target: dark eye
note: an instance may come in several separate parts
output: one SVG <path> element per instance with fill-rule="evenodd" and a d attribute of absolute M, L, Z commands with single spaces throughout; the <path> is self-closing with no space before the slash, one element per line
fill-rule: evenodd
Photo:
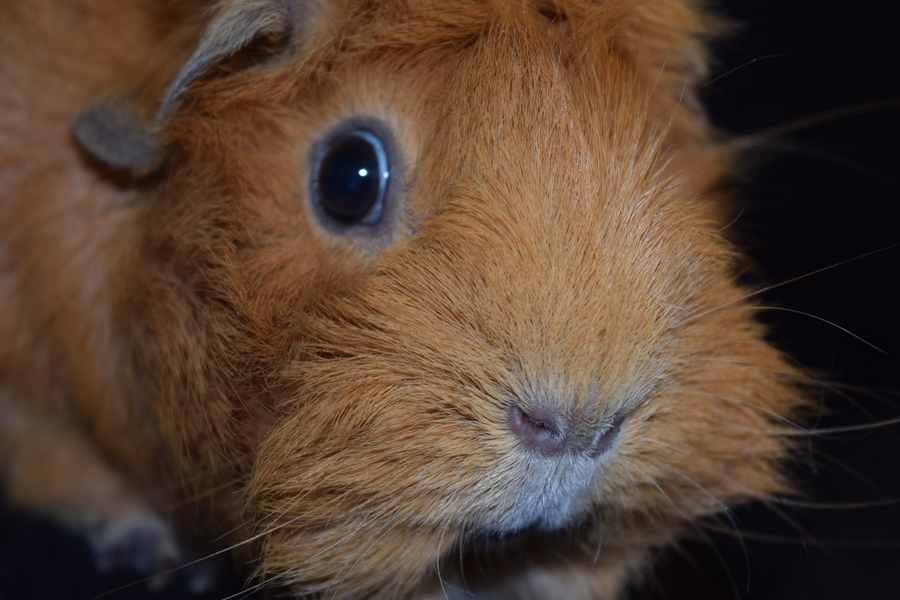
<path fill-rule="evenodd" d="M 379 222 L 383 214 L 384 200 L 390 177 L 390 167 L 384 145 L 376 135 L 366 130 L 355 130 L 329 141 L 317 166 L 315 185 L 317 200 L 325 214 L 342 225 L 365 224 L 373 225 Z"/>

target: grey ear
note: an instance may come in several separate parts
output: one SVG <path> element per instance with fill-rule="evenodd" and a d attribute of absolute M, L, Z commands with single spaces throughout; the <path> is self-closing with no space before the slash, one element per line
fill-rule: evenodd
<path fill-rule="evenodd" d="M 298 0 L 230 0 L 222 8 L 199 42 L 198 46 L 167 91 L 157 117 L 157 121 L 165 120 L 177 104 L 186 87 L 207 71 L 211 66 L 235 55 L 253 42 L 268 37 L 286 41 L 292 37 L 300 25 Z"/>
<path fill-rule="evenodd" d="M 125 103 L 119 104 L 104 101 L 93 106 L 77 115 L 71 126 L 72 135 L 82 148 L 94 159 L 106 167 L 118 172 L 125 172 L 138 179 L 157 173 L 164 161 L 164 152 L 159 138 Z"/>
<path fill-rule="evenodd" d="M 137 178 L 145 177 L 158 171 L 165 161 L 165 145 L 160 135 L 160 131 L 179 103 L 185 90 L 212 67 L 234 56 L 255 42 L 269 38 L 279 43 L 291 41 L 300 28 L 303 14 L 307 12 L 300 6 L 305 0 L 228 0 L 220 6 L 194 51 L 166 91 L 155 118 L 148 122 L 140 118 L 125 105 L 104 101 L 80 113 L 72 123 L 72 132 L 75 139 L 88 154 L 108 168 L 126 172 Z"/>

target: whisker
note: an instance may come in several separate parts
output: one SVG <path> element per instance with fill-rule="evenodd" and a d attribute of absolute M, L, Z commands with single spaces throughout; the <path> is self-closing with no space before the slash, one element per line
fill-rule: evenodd
<path fill-rule="evenodd" d="M 718 231 L 719 233 L 723 233 L 737 224 L 746 212 L 746 207 L 742 207 L 738 213 L 729 223 L 722 227 Z"/>
<path fill-rule="evenodd" d="M 864 485 L 876 495 L 881 494 L 878 484 L 870 478 L 861 473 L 856 469 L 829 453 L 824 451 L 820 448 L 814 449 L 810 445 L 810 453 L 811 459 L 814 455 L 818 459 L 823 459 L 834 465 L 853 478 L 859 483 Z"/>
<path fill-rule="evenodd" d="M 741 595 L 738 590 L 738 585 L 735 576 L 721 552 L 718 546 L 708 533 L 700 531 L 705 541 L 712 549 L 720 565 L 728 576 L 729 581 L 736 599 L 741 600 Z M 744 560 L 744 567 L 747 578 L 747 591 L 749 591 L 751 580 L 751 566 L 749 554 L 745 541 L 732 516 L 728 514 L 730 528 L 735 532 L 735 536 L 739 543 Z"/>
<path fill-rule="evenodd" d="M 779 151 L 786 154 L 792 154 L 811 159 L 821 160 L 847 169 L 865 177 L 870 180 L 874 180 L 886 187 L 893 187 L 900 183 L 897 179 L 885 175 L 880 171 L 869 168 L 863 164 L 847 157 L 796 143 L 768 141 L 764 143 L 764 149 Z"/>
<path fill-rule="evenodd" d="M 749 531 L 743 530 L 740 535 L 749 540 L 768 543 L 790 545 L 794 544 L 822 548 L 871 549 L 869 550 L 882 549 L 889 550 L 900 549 L 900 542 L 885 540 L 870 540 L 864 541 L 811 538 L 806 540 L 764 532 Z M 727 528 L 704 522 L 698 522 L 697 525 L 714 532 L 734 537 L 734 532 Z"/>
<path fill-rule="evenodd" d="M 795 309 L 783 307 L 771 306 L 755 305 L 750 308 L 762 311 L 774 311 L 800 315 L 813 319 L 831 326 L 841 331 L 874 350 L 885 355 L 889 355 L 889 353 L 883 349 L 843 326 L 839 325 L 832 321 L 812 313 Z"/>
<path fill-rule="evenodd" d="M 678 324 L 682 326 L 694 322 L 700 318 L 738 304 L 760 295 L 780 288 L 859 261 L 894 250 L 900 246 L 900 241 L 881 248 L 863 253 L 855 256 L 780 282 L 762 287 L 748 293 L 737 299 L 716 307 L 704 310 L 689 316 Z"/>
<path fill-rule="evenodd" d="M 642 482 L 650 485 L 656 489 L 681 519 L 693 529 L 695 534 L 703 540 L 712 550 L 726 573 L 736 599 L 740 598 L 736 581 L 730 568 L 710 535 L 698 527 L 695 519 L 666 492 L 659 482 L 653 479 L 641 478 Z M 731 525 L 730 531 L 739 539 L 742 548 L 745 561 L 745 567 L 749 587 L 751 573 L 749 553 L 736 522 L 728 507 L 711 492 L 690 477 L 680 473 L 676 475 L 681 477 L 700 492 L 712 499 L 714 503 L 720 507 L 721 513 L 714 516 L 719 519 L 724 513 Z"/>
<path fill-rule="evenodd" d="M 723 516 L 727 518 L 735 532 L 738 532 L 738 539 L 741 547 L 745 562 L 745 566 L 748 577 L 751 570 L 749 552 L 745 542 L 739 534 L 740 530 L 730 508 L 719 498 L 698 482 L 692 478 L 683 473 L 675 472 L 678 477 L 692 485 L 700 492 L 709 498 L 718 506 L 720 511 L 719 516 Z"/>
<path fill-rule="evenodd" d="M 882 500 L 864 501 L 832 502 L 818 502 L 793 500 L 782 497 L 772 497 L 768 501 L 791 507 L 813 510 L 831 511 L 832 510 L 849 510 L 883 508 L 893 506 L 900 504 L 900 498 L 894 498 Z"/>
<path fill-rule="evenodd" d="M 829 428 L 811 429 L 799 431 L 778 431 L 772 432 L 773 435 L 788 436 L 796 436 L 800 437 L 809 435 L 818 436 L 836 435 L 841 434 L 868 431 L 889 427 L 900 424 L 900 417 L 896 417 L 872 423 L 868 423 L 857 425 L 835 427 Z"/>
<path fill-rule="evenodd" d="M 729 563 L 724 557 L 712 536 L 699 525 L 701 524 L 689 521 L 694 535 L 694 539 L 701 541 L 709 547 L 723 571 L 727 577 L 733 595 L 736 600 L 740 600 L 741 596 L 735 576 Z M 727 527 L 722 528 L 729 532 L 734 536 L 740 538 L 737 531 Z M 745 567 L 748 578 L 748 586 L 750 576 L 749 563 L 745 563 Z"/>
<path fill-rule="evenodd" d="M 192 504 L 198 503 L 232 487 L 240 485 L 243 480 L 239 478 L 234 479 L 204 491 L 193 494 L 170 504 L 166 506 L 166 511 L 171 511 L 188 506 Z"/>
<path fill-rule="evenodd" d="M 169 569 L 163 570 L 148 576 L 109 590 L 98 595 L 94 596 L 93 600 L 99 600 L 148 582 L 157 577 L 175 574 L 203 562 L 226 554 L 240 547 L 258 540 L 275 532 L 284 527 L 288 526 L 302 517 L 297 516 L 284 523 L 272 528 L 256 534 L 242 541 Z"/>
<path fill-rule="evenodd" d="M 692 390 L 691 393 L 696 395 L 703 396 L 755 411 L 765 415 L 773 420 L 798 429 L 803 429 L 803 426 L 787 417 L 765 407 L 757 406 L 749 402 L 742 402 L 739 400 L 720 395 L 704 392 L 697 390 Z"/>
<path fill-rule="evenodd" d="M 259 591 L 261 590 L 275 579 L 275 577 L 271 578 L 253 585 L 240 591 L 221 598 L 220 600 L 234 600 Z"/>
<path fill-rule="evenodd" d="M 893 408 L 900 399 L 900 391 L 893 389 L 878 389 L 851 384 L 830 379 L 825 374 L 812 372 L 809 368 L 800 373 L 769 369 L 765 369 L 765 373 L 785 378 L 805 387 L 837 396 L 871 419 L 876 417 L 868 407 L 853 396 L 862 396 L 871 401 L 876 401 Z M 754 371 L 758 370 L 758 366 L 744 361 L 712 357 L 708 361 L 712 364 L 719 364 L 745 367 Z M 727 383 L 726 379 L 702 378 L 703 383 Z M 819 404 L 824 406 L 824 401 Z"/>
<path fill-rule="evenodd" d="M 775 126 L 758 132 L 735 138 L 727 144 L 742 149 L 764 141 L 769 138 L 778 137 L 812 128 L 819 125 L 842 119 L 860 116 L 884 110 L 900 108 L 900 98 L 890 99 L 870 102 L 849 106 L 840 107 L 814 114 L 810 116 L 792 121 L 786 124 Z"/>
<path fill-rule="evenodd" d="M 699 575 L 708 576 L 707 572 L 708 568 L 699 557 L 695 553 L 684 547 L 684 540 L 676 540 L 669 545 L 668 550 L 678 555 L 690 568 L 694 572 Z M 691 529 L 691 533 L 686 537 L 691 540 L 699 540 L 711 547 L 714 552 L 716 551 L 715 544 L 710 534 L 696 527 L 694 523 L 689 520 L 688 525 Z M 647 580 L 648 584 L 652 584 L 656 593 L 650 596 L 668 599 L 669 591 L 658 578 L 658 574 L 651 571 Z"/>
<path fill-rule="evenodd" d="M 459 576 L 460 582 L 464 590 L 468 590 L 468 584 L 466 580 L 464 561 L 464 550 L 463 546 L 466 539 L 466 528 L 467 524 L 465 520 L 462 523 L 457 543 L 458 545 L 458 552 Z"/>
<path fill-rule="evenodd" d="M 849 433 L 871 431 L 889 427 L 900 424 L 900 416 L 875 422 L 856 425 L 827 428 L 792 430 L 794 429 L 782 429 L 775 427 L 768 429 L 761 429 L 728 424 L 728 431 L 736 433 L 744 433 L 768 436 L 783 437 L 828 436 Z M 695 418 L 695 422 L 721 426 L 721 422 L 699 418 Z"/>
<path fill-rule="evenodd" d="M 714 77 L 700 86 L 702 88 L 710 87 L 724 79 L 734 74 L 758 63 L 775 59 L 787 57 L 790 55 L 786 53 L 772 53 L 755 57 Z"/>
<path fill-rule="evenodd" d="M 220 542 L 226 539 L 241 530 L 250 525 L 250 521 L 245 521 L 232 527 L 213 538 L 212 542 Z"/>
<path fill-rule="evenodd" d="M 436 572 L 441 590 L 442 596 L 444 600 L 449 600 L 449 598 L 442 575 L 440 567 L 441 559 L 440 555 L 435 555 L 435 566 Z M 439 539 L 438 547 L 443 547 L 443 539 L 446 532 L 446 528 L 442 529 Z"/>
<path fill-rule="evenodd" d="M 807 530 L 795 519 L 788 515 L 785 511 L 778 507 L 772 505 L 770 498 L 767 498 L 760 502 L 760 504 L 773 513 L 793 529 L 797 532 L 797 534 L 807 539 L 813 537 L 811 533 Z"/>
<path fill-rule="evenodd" d="M 805 540 L 794 537 L 786 536 L 764 532 L 759 532 L 742 530 L 739 538 L 752 541 L 783 544 L 788 545 L 793 544 L 807 546 L 820 546 L 825 545 L 819 540 Z M 696 526 L 712 532 L 727 535 L 730 537 L 738 537 L 735 531 L 727 527 L 723 527 L 704 521 L 696 522 Z"/>

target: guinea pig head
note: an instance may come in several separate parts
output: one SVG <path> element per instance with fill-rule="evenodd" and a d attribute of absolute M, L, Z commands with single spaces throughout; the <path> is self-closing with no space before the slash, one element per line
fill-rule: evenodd
<path fill-rule="evenodd" d="M 329 592 L 341 597 L 405 592 L 430 576 L 443 557 L 473 537 L 502 540 L 525 530 L 556 537 L 570 561 L 632 556 L 670 540 L 686 523 L 742 500 L 763 497 L 784 488 L 778 465 L 788 451 L 777 422 L 801 406 L 792 370 L 768 343 L 733 275 L 733 250 L 721 235 L 727 213 L 713 187 L 725 163 L 692 99 L 692 86 L 702 74 L 705 19 L 686 2 L 277 2 L 226 2 L 167 94 L 147 148 L 167 155 L 163 173 L 138 210 L 142 239 L 126 302 L 136 359 L 172 457 L 185 482 L 204 487 L 234 481 L 243 509 L 227 518 L 255 523 L 263 573 L 306 593 Z"/>

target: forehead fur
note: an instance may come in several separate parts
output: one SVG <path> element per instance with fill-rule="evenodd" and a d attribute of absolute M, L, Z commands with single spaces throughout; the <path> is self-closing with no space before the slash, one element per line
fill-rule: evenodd
<path fill-rule="evenodd" d="M 567 25 L 576 35 L 572 42 L 581 42 L 580 36 L 625 39 L 631 35 L 644 35 L 643 43 L 649 50 L 680 47 L 691 39 L 711 34 L 717 27 L 716 22 L 692 0 L 455 0 L 451 2 L 436 0 L 402 0 L 372 1 L 339 0 L 330 2 L 321 2 L 317 12 L 340 18 L 336 23 L 332 18 L 329 26 L 337 28 L 352 21 L 365 20 L 369 26 L 366 37 L 349 39 L 349 48 L 358 49 L 388 46 L 429 46 L 477 37 L 493 22 Z M 415 29 L 406 29 L 410 25 L 415 25 Z"/>
<path fill-rule="evenodd" d="M 582 53 L 589 53 L 599 45 L 615 48 L 639 63 L 682 75 L 701 76 L 705 70 L 704 39 L 720 29 L 720 22 L 701 9 L 695 0 L 465 0 L 450 2 L 439 0 L 392 0 L 385 2 L 345 0 L 322 4 L 318 12 L 327 14 L 327 35 L 316 37 L 319 42 L 327 41 L 329 36 L 340 30 L 340 56 L 351 59 L 361 54 L 420 48 L 431 50 L 469 45 L 494 26 L 514 26 L 536 32 L 553 28 L 563 31 L 566 45 Z"/>
<path fill-rule="evenodd" d="M 496 85 L 493 93 L 503 93 L 503 79 L 513 85 L 530 77 L 536 88 L 509 90 L 519 99 L 530 99 L 539 108 L 543 89 L 552 86 L 553 71 L 562 68 L 581 80 L 567 84 L 583 97 L 576 99 L 588 109 L 597 109 L 597 101 L 611 92 L 624 104 L 614 108 L 638 114 L 654 113 L 654 119 L 695 140 L 706 138 L 708 131 L 694 104 L 693 86 L 705 71 L 703 38 L 715 30 L 715 22 L 688 0 L 574 0 L 570 1 L 442 0 L 389 0 L 381 2 L 342 0 L 311 2 L 302 11 L 311 21 L 304 26 L 299 55 L 264 71 L 250 70 L 196 87 L 198 104 L 206 115 L 216 115 L 229 106 L 267 103 L 272 111 L 278 106 L 300 112 L 313 97 L 331 93 L 338 87 L 371 105 L 374 96 L 402 81 L 425 93 L 448 88 L 445 74 L 470 69 L 470 80 Z M 176 141 L 190 143 L 196 132 L 186 127 L 175 127 L 169 132 Z M 627 92 L 616 88 L 620 81 L 613 66 L 630 79 Z M 411 101 L 402 97 L 378 99 L 382 104 Z M 481 56 L 463 65 L 473 49 L 482 50 Z M 365 65 L 379 65 L 378 75 L 371 76 Z M 629 130 L 645 133 L 639 126 Z"/>

